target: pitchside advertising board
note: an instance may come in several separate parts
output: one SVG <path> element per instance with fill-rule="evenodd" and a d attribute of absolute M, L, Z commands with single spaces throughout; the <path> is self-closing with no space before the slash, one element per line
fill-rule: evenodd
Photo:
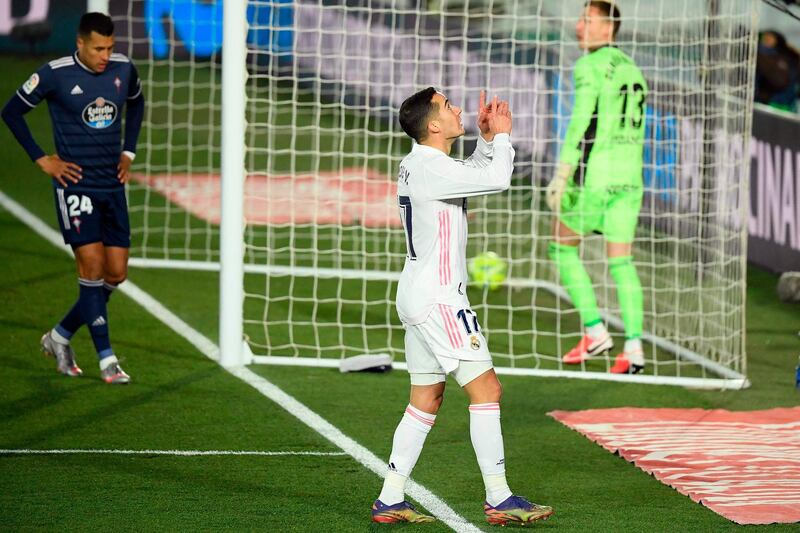
<path fill-rule="evenodd" d="M 775 272 L 800 271 L 800 117 L 774 111 L 757 105 L 753 117 L 753 135 L 750 148 L 751 160 L 750 193 L 748 224 L 748 260 L 753 263 Z"/>
<path fill-rule="evenodd" d="M 275 0 L 270 4 L 250 5 L 246 13 L 250 26 L 247 36 L 248 46 L 262 51 L 265 65 L 294 65 L 301 76 L 333 80 L 331 90 L 344 92 L 345 101 L 367 98 L 377 114 L 393 120 L 391 112 L 419 85 L 403 73 L 417 72 L 416 80 L 428 79 L 448 90 L 449 97 L 472 110 L 480 87 L 507 87 L 515 114 L 518 162 L 552 163 L 558 145 L 554 140 L 563 136 L 571 105 L 552 89 L 569 84 L 550 68 L 545 75 L 533 66 L 549 53 L 539 54 L 534 46 L 511 48 L 496 43 L 487 51 L 485 41 L 463 48 L 441 41 L 437 34 L 421 37 L 413 33 L 417 22 L 408 17 L 364 17 L 355 12 L 320 8 L 318 2 Z M 753 134 L 749 147 L 752 169 L 748 178 L 721 164 L 713 189 L 721 191 L 713 204 L 739 207 L 739 215 L 718 221 L 731 228 L 746 223 L 749 236 L 748 257 L 751 262 L 774 272 L 800 270 L 800 119 L 758 108 L 754 111 Z M 108 9 L 117 22 L 118 50 L 135 58 L 219 61 L 222 42 L 222 2 L 203 0 L 111 0 Z M 696 192 L 701 188 L 702 161 L 709 157 L 696 148 L 704 143 L 703 123 L 675 118 L 667 110 L 650 108 L 647 118 L 649 144 L 645 147 L 645 184 L 651 192 L 649 200 L 657 208 L 689 215 L 697 213 L 703 203 Z M 46 23 L 53 28 L 52 35 L 36 45 L 35 52 L 63 55 L 74 50 L 74 28 L 86 5 L 86 0 L 0 0 L 0 52 L 28 52 L 28 45 L 10 37 L 14 28 Z M 714 135 L 714 161 L 723 161 L 743 155 L 744 140 L 719 134 Z M 740 179 L 750 179 L 750 197 L 745 208 L 733 190 Z M 341 32 L 319 32 L 318 28 L 343 28 Z M 545 181 L 547 172 L 534 172 L 534 176 Z M 518 165 L 522 168 L 543 168 L 535 164 Z M 392 62 L 386 62 L 387 50 L 391 51 Z M 330 55 L 318 51 L 336 50 Z"/>

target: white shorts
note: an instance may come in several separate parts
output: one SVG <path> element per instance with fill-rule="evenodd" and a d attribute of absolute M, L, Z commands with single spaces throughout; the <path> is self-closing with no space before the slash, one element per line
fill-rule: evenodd
<path fill-rule="evenodd" d="M 446 374 L 451 374 L 462 387 L 493 367 L 491 356 L 485 339 L 480 329 L 475 313 L 469 308 L 461 309 L 437 303 L 425 322 L 415 325 L 406 325 L 405 342 L 405 356 L 412 385 L 430 385 L 446 381 Z"/>

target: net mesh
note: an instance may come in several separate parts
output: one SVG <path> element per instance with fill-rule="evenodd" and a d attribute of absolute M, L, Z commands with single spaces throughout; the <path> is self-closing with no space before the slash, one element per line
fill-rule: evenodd
<path fill-rule="evenodd" d="M 543 189 L 553 172 L 573 102 L 572 67 L 581 55 L 573 29 L 584 4 L 578 1 L 398 0 L 251 0 L 248 4 L 248 53 L 245 209 L 245 334 L 255 354 L 333 358 L 384 351 L 403 359 L 403 331 L 393 307 L 397 280 L 405 259 L 405 241 L 395 201 L 397 164 L 412 146 L 395 119 L 401 101 L 417 90 L 433 84 L 464 109 L 465 137 L 455 145 L 454 156 L 468 155 L 476 143 L 475 110 L 481 88 L 510 101 L 514 117 L 515 174 L 509 192 L 470 200 L 469 257 L 491 250 L 508 261 L 510 278 L 497 290 L 472 286 L 468 294 L 485 332 L 497 365 L 561 369 L 560 356 L 581 337 L 579 316 L 558 286 L 557 271 L 547 255 L 553 220 L 543 201 Z M 623 23 L 616 44 L 636 61 L 649 84 L 644 173 L 645 197 L 634 244 L 634 259 L 644 289 L 647 371 L 661 376 L 705 376 L 708 369 L 667 349 L 686 350 L 728 369 L 744 373 L 745 204 L 749 174 L 749 142 L 757 5 L 747 0 L 619 0 Z M 137 161 L 141 173 L 129 190 L 135 255 L 145 260 L 218 261 L 219 215 L 221 4 L 174 0 L 146 3 L 136 0 L 112 15 L 128 29 L 117 40 L 134 57 L 145 87 L 148 108 Z M 580 248 L 602 310 L 615 335 L 621 335 L 615 285 L 609 275 L 602 236 L 586 238 Z M 579 369 L 606 371 L 608 358 Z"/>

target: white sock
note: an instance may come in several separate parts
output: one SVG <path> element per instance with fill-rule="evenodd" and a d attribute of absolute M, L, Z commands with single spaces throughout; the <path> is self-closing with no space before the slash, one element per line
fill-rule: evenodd
<path fill-rule="evenodd" d="M 111 355 L 106 357 L 100 360 L 99 363 L 101 371 L 106 369 L 109 366 L 114 363 L 118 363 L 118 360 L 115 355 Z"/>
<path fill-rule="evenodd" d="M 504 450 L 500 419 L 500 408 L 499 403 L 485 403 L 469 405 L 470 419 L 470 433 L 473 446 L 485 486 L 487 503 L 494 507 L 512 495 L 505 476 L 505 469 Z"/>
<path fill-rule="evenodd" d="M 69 345 L 70 343 L 70 339 L 67 339 L 57 332 L 55 328 L 51 329 L 50 335 L 54 342 L 55 342 L 62 345 Z"/>
<path fill-rule="evenodd" d="M 591 326 L 586 327 L 586 332 L 592 339 L 596 339 L 604 337 L 608 335 L 607 330 L 603 322 L 599 322 Z"/>
<path fill-rule="evenodd" d="M 643 365 L 644 363 L 642 342 L 641 344 L 641 338 L 625 339 L 624 350 L 626 356 L 630 362 L 639 365 Z"/>
<path fill-rule="evenodd" d="M 378 499 L 386 505 L 392 505 L 403 501 L 406 481 L 418 459 L 427 436 L 434 424 L 436 416 L 417 409 L 409 404 L 394 434 L 392 450 L 389 461 L 389 466 L 382 490 Z"/>

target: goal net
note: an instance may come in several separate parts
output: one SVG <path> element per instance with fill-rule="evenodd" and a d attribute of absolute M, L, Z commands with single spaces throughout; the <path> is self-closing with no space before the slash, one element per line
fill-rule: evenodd
<path fill-rule="evenodd" d="M 134 265 L 215 270 L 219 264 L 221 216 L 243 216 L 243 336 L 256 362 L 332 365 L 347 356 L 384 352 L 403 362 L 403 331 L 394 308 L 395 287 L 407 253 L 396 198 L 396 172 L 411 143 L 396 123 L 399 104 L 415 91 L 433 84 L 464 109 L 465 137 L 455 145 L 454 156 L 469 155 L 476 142 L 475 110 L 480 89 L 509 100 L 515 118 L 512 139 L 517 155 L 510 191 L 469 201 L 469 258 L 489 250 L 507 260 L 510 276 L 497 290 L 471 285 L 468 292 L 498 366 L 512 373 L 608 379 L 614 353 L 575 367 L 562 365 L 560 357 L 582 337 L 580 321 L 547 254 L 554 218 L 543 203 L 543 189 L 553 172 L 572 106 L 574 62 L 581 56 L 574 29 L 584 2 L 563 0 L 249 0 L 236 40 L 244 47 L 240 84 L 244 111 L 243 139 L 245 176 L 240 212 L 221 214 L 219 201 L 222 190 L 223 57 L 239 57 L 222 46 L 223 2 L 179 0 L 111 2 L 111 13 L 118 25 L 117 49 L 135 58 L 148 103 L 137 162 L 137 177 L 129 192 Z M 744 328 L 746 232 L 757 4 L 748 0 L 618 0 L 623 19 L 616 45 L 634 58 L 648 82 L 643 205 L 634 244 L 634 260 L 644 288 L 646 374 L 622 379 L 719 387 L 746 387 Z M 606 322 L 621 347 L 622 326 L 601 235 L 586 238 L 580 248 Z"/>

